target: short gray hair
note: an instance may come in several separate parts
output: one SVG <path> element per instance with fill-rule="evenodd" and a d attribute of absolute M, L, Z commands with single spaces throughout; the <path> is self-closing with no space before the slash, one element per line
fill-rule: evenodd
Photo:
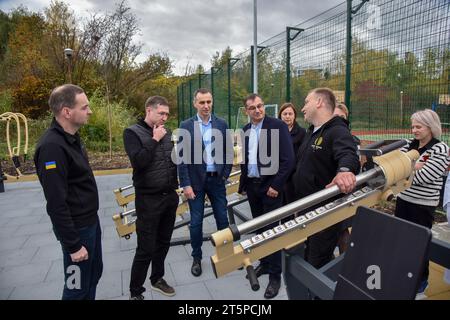
<path fill-rule="evenodd" d="M 324 103 L 333 114 L 336 104 L 336 98 L 334 93 L 330 88 L 322 87 L 320 88 L 315 88 L 309 92 L 319 96 L 322 98 Z"/>
<path fill-rule="evenodd" d="M 71 84 L 64 84 L 53 89 L 50 96 L 48 103 L 52 112 L 55 116 L 59 115 L 63 107 L 67 107 L 71 109 L 75 107 L 76 100 L 76 96 L 85 92 L 81 87 Z"/>
<path fill-rule="evenodd" d="M 434 138 L 439 139 L 441 139 L 440 138 L 442 134 L 442 130 L 440 118 L 438 114 L 434 111 L 430 109 L 426 109 L 415 112 L 411 117 L 411 120 L 414 120 L 430 128 L 431 131 Z"/>

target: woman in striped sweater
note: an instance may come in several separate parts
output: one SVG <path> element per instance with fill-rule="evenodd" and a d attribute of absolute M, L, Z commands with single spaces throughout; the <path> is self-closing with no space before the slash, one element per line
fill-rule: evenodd
<path fill-rule="evenodd" d="M 429 109 L 416 112 L 411 116 L 412 126 L 412 131 L 414 138 L 401 150 L 405 152 L 414 149 L 418 151 L 420 156 L 415 165 L 415 172 L 411 187 L 399 194 L 397 199 L 395 215 L 398 217 L 431 229 L 433 221 L 434 212 L 439 203 L 440 193 L 443 183 L 443 176 L 449 164 L 449 147 L 443 142 L 439 141 L 442 132 L 440 119 L 436 112 Z M 417 293 L 423 294 L 428 284 L 428 261 L 427 261 L 423 272 L 421 284 Z"/>

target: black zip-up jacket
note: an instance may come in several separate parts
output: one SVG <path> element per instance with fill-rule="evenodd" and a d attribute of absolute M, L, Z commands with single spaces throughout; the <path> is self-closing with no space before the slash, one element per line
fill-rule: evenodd
<path fill-rule="evenodd" d="M 344 119 L 340 117 L 333 117 L 319 129 L 313 133 L 314 127 L 310 127 L 297 154 L 297 162 L 296 169 L 293 175 L 292 180 L 295 188 L 296 198 L 299 199 L 324 189 L 333 179 L 338 172 L 339 168 L 345 167 L 355 174 L 359 174 L 360 164 L 357 152 L 357 147 L 355 142 Z"/>
<path fill-rule="evenodd" d="M 57 121 L 53 119 L 51 126 L 38 141 L 34 158 L 37 173 L 47 201 L 47 211 L 51 219 L 56 237 L 70 254 L 82 249 L 77 229 L 92 225 L 98 221 L 98 214 L 99 202 L 97 186 L 92 170 L 89 164 L 87 154 L 78 134 L 72 135 L 64 131 Z"/>
<path fill-rule="evenodd" d="M 293 145 L 294 150 L 294 154 L 296 155 L 306 135 L 306 130 L 299 125 L 296 121 L 294 121 L 294 125 L 290 133 Z"/>
<path fill-rule="evenodd" d="M 129 158 L 133 168 L 133 182 L 136 192 L 144 194 L 159 194 L 165 192 L 172 191 L 178 188 L 177 169 L 171 158 L 171 154 L 173 147 L 170 130 L 168 128 L 166 135 L 158 142 L 153 139 L 153 129 L 147 125 L 146 121 L 141 120 L 136 124 L 124 130 L 123 138 L 126 152 Z"/>

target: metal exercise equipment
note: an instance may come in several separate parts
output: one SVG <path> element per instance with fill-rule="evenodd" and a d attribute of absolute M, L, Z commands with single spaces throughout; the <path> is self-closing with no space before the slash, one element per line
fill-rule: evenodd
<path fill-rule="evenodd" d="M 413 170 L 413 164 L 419 157 L 418 152 L 414 150 L 407 153 L 396 150 L 399 144 L 395 144 L 384 149 L 385 154 L 374 158 L 375 167 L 356 176 L 356 187 L 353 193 L 344 195 L 336 200 L 326 203 L 342 193 L 337 186 L 330 187 L 239 225 L 232 225 L 228 228 L 212 234 L 212 242 L 216 249 L 216 254 L 211 257 L 212 267 L 217 278 L 245 266 L 252 290 L 259 290 L 259 284 L 252 263 L 279 250 L 292 248 L 304 242 L 306 238 L 329 227 L 353 216 L 358 205 L 372 206 L 382 200 L 387 200 L 409 187 L 411 182 L 410 177 Z M 308 212 L 260 234 L 241 240 L 242 235 L 254 232 L 263 227 L 298 213 Z M 234 241 L 239 241 L 235 246 Z M 315 205 L 316 210 L 312 210 Z"/>
<path fill-rule="evenodd" d="M 344 255 L 341 255 L 319 269 L 315 268 L 304 259 L 304 244 L 282 252 L 284 281 L 289 299 L 302 300 L 316 299 L 357 300 L 410 300 L 415 298 L 426 259 L 444 267 L 450 268 L 450 243 L 438 239 L 432 238 L 430 230 L 424 227 L 366 207 L 359 207 L 355 217 L 349 247 Z"/>
<path fill-rule="evenodd" d="M 124 194 L 125 191 L 130 191 L 134 187 L 131 185 L 114 190 L 114 192 L 118 205 L 122 207 L 123 212 L 113 215 L 112 219 L 113 219 L 119 236 L 129 240 L 131 235 L 136 229 L 135 223 L 136 221 L 136 213 L 135 209 L 127 210 L 129 203 L 135 201 L 135 193 Z M 225 186 L 226 186 L 227 195 L 236 194 L 239 186 L 240 171 L 234 171 L 230 176 Z M 179 196 L 179 204 L 176 213 L 178 216 L 182 216 L 189 211 L 187 199 L 184 196 L 182 188 L 178 188 L 177 192 Z M 234 223 L 233 207 L 241 203 L 246 201 L 246 197 L 238 196 L 238 199 L 233 201 L 229 201 L 227 209 L 230 221 L 230 223 Z M 211 204 L 207 198 L 205 201 L 205 217 L 206 217 L 212 214 Z M 175 228 L 183 227 L 189 224 L 190 219 L 184 219 L 186 220 L 175 224 Z M 172 240 L 172 245 L 184 244 L 189 242 L 188 238 L 180 240 Z M 210 235 L 205 235 L 204 240 L 210 240 Z"/>
<path fill-rule="evenodd" d="M 20 169 L 20 160 L 21 150 L 23 150 L 23 158 L 25 161 L 27 156 L 28 150 L 28 127 L 27 118 L 21 113 L 6 112 L 0 115 L 0 121 L 6 121 L 6 139 L 9 157 L 13 164 L 16 174 L 14 177 L 3 172 L 0 165 L 0 192 L 4 192 L 4 188 L 3 181 L 9 179 L 19 179 L 23 175 Z M 16 135 L 16 146 L 12 145 L 10 129 L 11 122 L 15 122 L 17 132 Z M 24 137 L 23 148 L 22 145 L 22 138 L 21 121 L 23 122 L 24 130 Z"/>

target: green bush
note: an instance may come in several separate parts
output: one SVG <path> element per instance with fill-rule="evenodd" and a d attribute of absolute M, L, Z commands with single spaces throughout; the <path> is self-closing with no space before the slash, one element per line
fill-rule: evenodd
<path fill-rule="evenodd" d="M 80 131 L 82 139 L 88 150 L 103 152 L 109 151 L 109 131 L 108 108 L 107 99 L 97 92 L 90 97 L 90 107 L 93 113 L 90 118 L 88 124 L 82 127 Z M 112 150 L 123 150 L 123 130 L 135 121 L 135 117 L 132 110 L 126 106 L 123 102 L 113 102 L 109 104 L 109 110 L 111 118 Z"/>
<path fill-rule="evenodd" d="M 12 95 L 11 90 L 6 90 L 1 92 L 0 93 L 0 114 L 2 114 L 6 112 L 13 112 L 12 106 L 13 104 L 13 99 Z"/>

